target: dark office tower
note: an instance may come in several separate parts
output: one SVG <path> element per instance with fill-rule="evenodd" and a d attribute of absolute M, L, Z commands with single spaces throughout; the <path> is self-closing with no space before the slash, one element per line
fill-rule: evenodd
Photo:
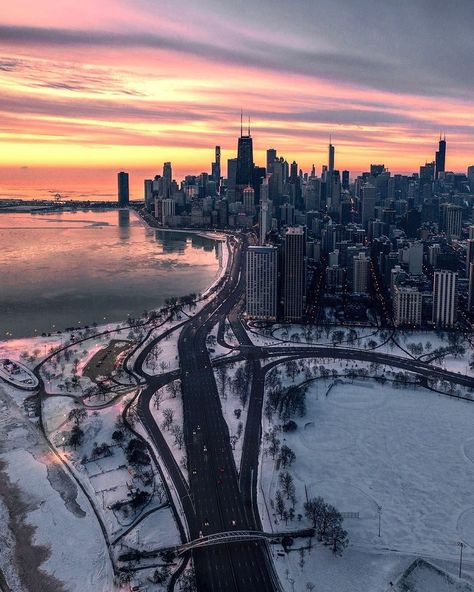
<path fill-rule="evenodd" d="M 371 164 L 370 168 L 370 172 L 371 176 L 376 177 L 381 174 L 385 172 L 385 168 L 384 164 Z"/>
<path fill-rule="evenodd" d="M 436 154 L 435 160 L 436 164 L 436 179 L 440 178 L 439 177 L 440 173 L 445 172 L 446 150 L 446 138 L 442 139 L 440 136 L 439 144 L 439 148 Z"/>
<path fill-rule="evenodd" d="M 329 179 L 329 183 L 327 183 L 326 192 L 326 196 L 329 200 L 332 194 L 331 192 L 332 190 L 332 181 L 335 162 L 335 149 L 330 140 L 328 151 L 328 171 L 327 175 Z"/>
<path fill-rule="evenodd" d="M 267 150 L 266 157 L 267 173 L 272 175 L 273 171 L 273 167 L 274 163 L 277 158 L 277 153 L 276 149 L 271 148 Z"/>
<path fill-rule="evenodd" d="M 252 180 L 254 164 L 253 157 L 253 143 L 250 131 L 250 122 L 249 122 L 247 135 L 243 135 L 242 120 L 241 122 L 241 135 L 238 141 L 237 166 L 236 177 L 236 185 L 242 189 L 252 184 Z"/>
<path fill-rule="evenodd" d="M 227 164 L 227 189 L 235 189 L 236 182 L 237 166 L 237 158 L 228 159 Z"/>
<path fill-rule="evenodd" d="M 128 207 L 129 203 L 129 177 L 128 173 L 122 171 L 118 173 L 118 203 L 119 207 Z"/>
<path fill-rule="evenodd" d="M 220 146 L 216 146 L 215 149 L 215 160 L 212 164 L 212 178 L 215 182 L 217 187 L 219 187 L 221 175 L 221 150 Z"/>
<path fill-rule="evenodd" d="M 376 190 L 374 186 L 369 184 L 367 184 L 362 187 L 361 194 L 361 223 L 367 230 L 369 221 L 375 219 Z"/>
<path fill-rule="evenodd" d="M 311 178 L 315 178 L 316 176 L 316 171 L 315 166 L 313 163 L 311 170 Z"/>
<path fill-rule="evenodd" d="M 293 161 L 290 166 L 290 177 L 289 179 L 290 183 L 296 183 L 298 180 L 298 166 L 296 162 L 297 161 Z"/>
<path fill-rule="evenodd" d="M 342 173 L 342 188 L 345 190 L 349 190 L 350 182 L 350 178 L 349 176 L 350 174 L 348 170 L 343 170 Z"/>
<path fill-rule="evenodd" d="M 305 247 L 305 233 L 303 227 L 289 227 L 285 235 L 284 244 L 284 266 L 283 289 L 283 300 L 284 318 L 288 321 L 300 321 L 303 315 L 306 289 L 306 270 Z"/>
<path fill-rule="evenodd" d="M 162 197 L 165 199 L 169 198 L 171 194 L 172 176 L 172 167 L 171 162 L 165 162 L 163 166 L 162 190 Z"/>
<path fill-rule="evenodd" d="M 417 238 L 419 233 L 418 232 L 421 225 L 421 212 L 417 209 L 408 209 L 405 215 L 404 229 L 408 238 Z"/>

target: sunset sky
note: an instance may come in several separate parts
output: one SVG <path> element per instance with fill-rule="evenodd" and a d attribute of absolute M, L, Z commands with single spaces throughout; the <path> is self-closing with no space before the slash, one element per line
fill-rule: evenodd
<path fill-rule="evenodd" d="M 240 108 L 251 115 L 257 164 L 265 164 L 264 151 L 271 146 L 307 171 L 314 162 L 319 173 L 326 156 L 329 133 L 336 147 L 336 167 L 357 172 L 367 169 L 371 162 L 382 162 L 394 172 L 413 172 L 426 160 L 432 160 L 441 128 L 448 138 L 447 170 L 465 171 L 474 161 L 474 3 L 470 0 L 399 0 L 390 3 L 377 0 L 218 0 L 40 0 L 17 0 L 0 5 L 0 196 L 60 191 L 73 196 L 95 192 L 99 195 L 115 194 L 115 172 L 123 168 L 131 173 L 133 197 L 142 197 L 143 178 L 161 172 L 163 161 L 171 159 L 176 177 L 210 170 L 214 144 L 222 145 L 224 161 L 235 154 Z"/>

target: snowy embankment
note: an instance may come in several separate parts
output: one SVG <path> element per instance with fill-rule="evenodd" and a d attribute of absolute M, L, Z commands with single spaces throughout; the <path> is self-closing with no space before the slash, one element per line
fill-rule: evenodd
<path fill-rule="evenodd" d="M 339 381 L 331 378 L 308 382 L 305 417 L 291 417 L 298 427 L 293 432 L 275 432 L 281 446 L 289 446 L 296 458 L 287 469 L 293 478 L 295 503 L 284 498 L 287 511 L 293 505 L 295 518 L 285 521 L 277 512 L 274 503 L 276 492 L 281 486 L 279 477 L 283 470 L 272 457 L 266 442 L 261 454 L 258 499 L 264 529 L 280 531 L 309 525 L 303 509 L 306 497 L 321 496 L 345 515 L 344 527 L 348 532 L 350 543 L 342 557 L 334 557 L 329 549 L 316 542 L 311 550 L 292 551 L 288 554 L 275 553 L 275 563 L 286 590 L 304 592 L 306 582 L 316 582 L 318 592 L 375 592 L 389 590 L 389 583 L 396 580 L 416 557 L 426 557 L 454 574 L 459 551 L 458 540 L 465 543 L 465 574 L 474 576 L 474 502 L 472 496 L 472 481 L 474 477 L 474 440 L 472 433 L 474 403 L 447 398 L 418 387 L 397 387 L 387 382 L 382 388 L 372 380 Z M 263 434 L 268 433 L 283 422 L 274 413 L 270 420 L 268 413 L 263 420 Z M 282 368 L 279 380 L 283 389 L 294 383 Z M 307 378 L 303 372 L 293 375 L 295 385 Z M 306 547 L 306 541 L 296 540 L 292 549 Z M 340 368 L 340 362 L 325 363 L 327 369 Z M 380 515 L 380 538 L 377 532 Z"/>

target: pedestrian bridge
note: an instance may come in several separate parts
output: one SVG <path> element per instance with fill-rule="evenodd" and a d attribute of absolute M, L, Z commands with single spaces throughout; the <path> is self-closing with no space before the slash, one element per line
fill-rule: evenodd
<path fill-rule="evenodd" d="M 314 536 L 314 529 L 303 529 L 305 530 L 283 532 L 281 533 L 266 533 L 262 531 L 242 530 L 238 530 L 216 533 L 204 536 L 184 544 L 177 548 L 176 550 L 179 555 L 191 550 L 215 545 L 238 542 L 249 542 L 253 541 L 257 542 L 263 540 L 280 540 L 285 537 L 297 538 L 298 537 L 310 537 Z"/>

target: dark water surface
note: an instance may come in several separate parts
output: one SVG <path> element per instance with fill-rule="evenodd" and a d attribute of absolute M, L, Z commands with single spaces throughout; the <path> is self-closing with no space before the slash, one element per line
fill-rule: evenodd
<path fill-rule="evenodd" d="M 128 314 L 138 315 L 143 311 L 158 307 L 169 297 L 204 291 L 214 280 L 219 270 L 220 244 L 210 239 L 190 234 L 155 230 L 145 226 L 134 212 L 115 210 L 40 214 L 0 213 L 0 340 L 35 335 L 68 327 L 125 320 Z"/>

